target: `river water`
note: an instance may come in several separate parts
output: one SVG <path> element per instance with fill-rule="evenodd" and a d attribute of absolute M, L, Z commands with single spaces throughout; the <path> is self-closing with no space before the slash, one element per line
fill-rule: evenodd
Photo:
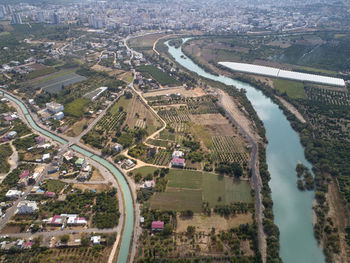
<path fill-rule="evenodd" d="M 179 64 L 203 77 L 221 82 L 227 85 L 233 85 L 239 89 L 243 88 L 247 91 L 246 95 L 251 102 L 258 115 L 264 124 L 268 141 L 266 156 L 271 176 L 271 180 L 269 184 L 272 192 L 272 197 L 274 204 L 273 210 L 275 218 L 275 222 L 278 226 L 280 231 L 280 255 L 283 261 L 287 263 L 321 263 L 325 261 L 322 249 L 318 244 L 313 234 L 313 212 L 312 205 L 314 197 L 314 192 L 310 191 L 300 192 L 297 187 L 297 178 L 295 168 L 299 161 L 311 168 L 310 163 L 306 161 L 303 148 L 300 142 L 298 134 L 294 131 L 282 111 L 271 99 L 265 96 L 262 92 L 250 85 L 224 76 L 216 76 L 206 72 L 185 55 L 181 50 L 171 46 L 166 42 L 170 53 Z"/>

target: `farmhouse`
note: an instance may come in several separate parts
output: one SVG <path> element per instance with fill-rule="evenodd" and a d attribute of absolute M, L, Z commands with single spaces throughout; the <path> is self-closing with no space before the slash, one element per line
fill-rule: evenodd
<path fill-rule="evenodd" d="M 94 246 L 95 245 L 99 245 L 101 241 L 101 236 L 92 236 L 91 239 L 90 239 Z"/>
<path fill-rule="evenodd" d="M 176 158 L 176 157 L 172 159 L 171 163 L 172 167 L 178 167 L 182 168 L 185 167 L 185 159 L 181 158 Z"/>
<path fill-rule="evenodd" d="M 84 167 L 86 164 L 86 160 L 83 158 L 78 158 L 75 163 L 76 166 L 80 168 Z"/>
<path fill-rule="evenodd" d="M 172 158 L 182 158 L 184 155 L 185 154 L 181 151 L 174 151 L 172 154 Z"/>
<path fill-rule="evenodd" d="M 69 215 L 67 218 L 67 225 L 86 225 L 87 223 L 87 221 L 85 217 L 78 217 L 78 215 Z"/>
<path fill-rule="evenodd" d="M 61 111 L 55 114 L 54 115 L 54 119 L 56 120 L 60 120 L 64 118 L 64 113 Z"/>
<path fill-rule="evenodd" d="M 5 196 L 8 198 L 13 199 L 15 199 L 21 196 L 22 192 L 18 190 L 9 190 L 6 194 Z"/>
<path fill-rule="evenodd" d="M 164 222 L 162 221 L 153 221 L 151 225 L 152 231 L 162 231 L 164 228 Z"/>
<path fill-rule="evenodd" d="M 18 214 L 31 214 L 35 212 L 38 208 L 36 202 L 34 201 L 20 201 L 18 205 Z"/>
<path fill-rule="evenodd" d="M 64 110 L 64 106 L 58 103 L 54 102 L 49 102 L 51 103 L 46 103 L 46 106 L 47 110 L 51 112 L 51 113 L 55 113 L 62 112 Z"/>

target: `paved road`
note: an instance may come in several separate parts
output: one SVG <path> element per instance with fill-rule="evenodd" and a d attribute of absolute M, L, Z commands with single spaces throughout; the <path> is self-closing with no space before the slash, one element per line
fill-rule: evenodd
<path fill-rule="evenodd" d="M 93 232 L 99 232 L 103 231 L 107 232 L 111 231 L 112 232 L 118 231 L 119 237 L 123 227 L 125 220 L 125 209 L 123 199 L 123 194 L 120 188 L 118 183 L 116 181 L 116 177 L 112 175 L 108 169 L 98 162 L 92 159 L 87 156 L 83 156 L 94 166 L 99 170 L 106 180 L 112 183 L 114 187 L 118 189 L 117 193 L 119 202 L 119 209 L 120 213 L 119 224 L 117 228 L 113 229 L 108 229 L 104 230 L 94 229 L 92 230 L 98 230 Z M 24 199 L 33 187 L 30 187 L 26 192 L 20 199 L 16 201 L 12 208 L 10 208 L 8 212 L 0 223 L 0 230 L 12 216 L 16 210 L 16 207 L 19 201 Z M 19 105 L 15 104 L 16 109 L 19 116 L 28 126 L 32 128 L 33 132 L 37 134 L 45 137 L 49 139 L 49 141 L 53 141 L 53 140 L 33 129 L 28 121 Z M 62 155 L 69 147 L 69 143 L 67 143 L 59 150 L 58 156 Z M 41 125 L 38 121 L 38 117 L 30 112 L 31 116 L 38 126 L 40 126 L 44 129 L 46 128 Z M 37 182 L 40 182 L 42 176 L 47 173 L 48 165 L 45 171 L 42 172 L 40 177 Z M 55 234 L 59 235 L 63 233 L 61 231 L 56 232 L 52 232 L 45 234 L 48 235 Z M 82 229 L 81 232 L 85 232 L 90 230 Z M 79 156 L 83 155 L 79 153 L 75 153 Z M 84 145 L 89 151 L 92 150 Z M 129 179 L 124 173 L 127 180 Z M 134 200 L 136 198 L 134 193 Z M 69 229 L 65 231 L 70 231 Z M 73 232 L 78 232 L 74 230 Z M 38 233 L 42 234 L 43 232 Z"/>
<path fill-rule="evenodd" d="M 223 101 L 223 96 L 220 92 L 219 99 L 218 103 L 225 111 L 227 115 L 234 125 L 239 128 L 242 133 L 247 139 L 252 146 L 252 154 L 251 163 L 250 167 L 251 167 L 252 176 L 254 187 L 256 202 L 255 206 L 258 225 L 259 252 L 261 251 L 263 259 L 267 257 L 263 256 L 266 254 L 265 235 L 263 229 L 262 221 L 263 217 L 263 210 L 261 196 L 260 192 L 261 186 L 259 171 L 257 159 L 258 146 L 255 140 L 251 136 L 235 119 L 231 112 Z"/>

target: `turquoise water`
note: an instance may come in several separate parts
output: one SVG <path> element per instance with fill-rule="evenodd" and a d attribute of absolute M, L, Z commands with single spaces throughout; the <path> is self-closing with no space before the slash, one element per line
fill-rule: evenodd
<path fill-rule="evenodd" d="M 131 193 L 127 182 L 123 175 L 114 165 L 98 156 L 94 155 L 90 152 L 79 147 L 73 144 L 72 149 L 84 155 L 89 157 L 98 162 L 108 169 L 116 178 L 122 191 L 125 204 L 125 224 L 123 233 L 121 241 L 121 245 L 118 260 L 118 262 L 122 263 L 127 262 L 133 232 L 134 216 L 133 201 Z M 24 104 L 21 101 L 10 95 L 5 93 L 5 96 L 12 100 L 18 104 L 22 110 L 31 126 L 36 130 L 41 133 L 63 144 L 68 142 L 59 137 L 39 127 L 33 120 Z M 122 202 L 122 200 L 119 201 Z"/>
<path fill-rule="evenodd" d="M 272 191 L 272 197 L 274 204 L 273 210 L 275 218 L 275 222 L 278 226 L 280 231 L 280 255 L 283 261 L 289 263 L 314 263 L 325 262 L 324 255 L 313 234 L 313 214 L 312 205 L 314 198 L 314 192 L 310 191 L 300 192 L 297 188 L 297 179 L 295 168 L 298 162 L 302 162 L 310 168 L 310 163 L 306 161 L 303 148 L 300 142 L 298 134 L 294 131 L 283 113 L 276 104 L 259 90 L 248 84 L 223 76 L 216 76 L 206 72 L 182 53 L 181 48 L 170 47 L 167 42 L 169 52 L 179 64 L 203 77 L 221 82 L 227 85 L 233 85 L 239 89 L 243 88 L 247 91 L 246 95 L 251 102 L 258 115 L 264 124 L 268 141 L 266 154 L 271 180 L 269 184 Z"/>

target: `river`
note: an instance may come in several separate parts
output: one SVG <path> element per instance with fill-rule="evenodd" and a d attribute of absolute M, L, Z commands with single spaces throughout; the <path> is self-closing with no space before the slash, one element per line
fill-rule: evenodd
<path fill-rule="evenodd" d="M 123 175 L 114 165 L 98 156 L 75 145 L 74 144 L 71 148 L 80 153 L 90 158 L 99 163 L 108 169 L 116 178 L 121 189 L 124 200 L 119 200 L 120 203 L 124 201 L 125 209 L 125 223 L 121 241 L 120 249 L 118 257 L 118 263 L 126 263 L 128 258 L 132 238 L 134 221 L 134 208 L 133 201 L 130 189 L 126 180 Z M 6 98 L 7 97 L 19 105 L 31 127 L 41 133 L 57 141 L 62 144 L 66 144 L 67 141 L 50 132 L 39 127 L 32 118 L 24 104 L 19 100 L 9 94 L 5 93 Z"/>
<path fill-rule="evenodd" d="M 259 117 L 263 121 L 266 131 L 266 135 L 269 142 L 266 151 L 266 156 L 271 176 L 271 180 L 269 184 L 272 192 L 272 198 L 274 203 L 273 210 L 275 218 L 275 222 L 278 226 L 280 231 L 280 255 L 283 261 L 287 263 L 321 263 L 325 261 L 322 249 L 318 244 L 313 234 L 313 211 L 312 206 L 314 198 L 314 192 L 310 191 L 300 192 L 297 187 L 297 178 L 295 168 L 299 161 L 311 168 L 311 164 L 305 159 L 304 151 L 298 135 L 292 128 L 282 111 L 271 99 L 267 97 L 259 90 L 249 84 L 223 76 L 216 76 L 206 72 L 183 53 L 180 48 L 170 47 L 166 41 L 169 52 L 179 64 L 203 77 L 229 85 L 233 85 L 239 89 L 243 88 L 247 91 L 246 95 L 252 104 Z"/>

